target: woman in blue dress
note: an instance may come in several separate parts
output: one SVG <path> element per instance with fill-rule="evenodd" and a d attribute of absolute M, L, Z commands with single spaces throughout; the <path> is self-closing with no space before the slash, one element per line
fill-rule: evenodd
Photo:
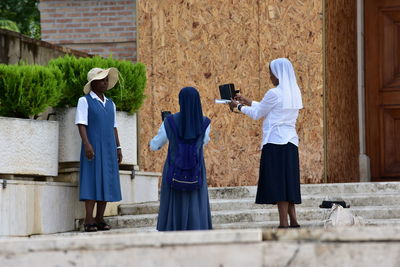
<path fill-rule="evenodd" d="M 111 99 L 105 97 L 104 93 L 108 90 L 114 87 L 118 80 L 118 70 L 115 68 L 110 68 L 105 70 L 100 68 L 93 68 L 88 73 L 88 82 L 84 88 L 85 95 L 79 99 L 78 103 L 75 123 L 78 127 L 82 142 L 80 165 L 80 200 L 85 202 L 86 215 L 84 225 L 85 231 L 90 232 L 101 230 L 110 230 L 110 226 L 106 224 L 103 217 L 107 202 L 121 201 L 121 193 L 119 177 L 119 168 L 118 163 L 122 162 L 122 154 L 118 136 L 116 117 L 116 109 L 115 105 Z M 93 217 L 93 211 L 97 202 L 96 218 Z"/>
<path fill-rule="evenodd" d="M 210 122 L 208 118 L 203 116 L 199 93 L 194 87 L 185 87 L 180 91 L 179 96 L 180 112 L 169 116 L 164 121 L 159 129 L 158 134 L 151 140 L 150 145 L 151 150 L 158 150 L 169 141 L 168 154 L 167 159 L 164 165 L 161 187 L 159 216 L 158 217 L 157 230 L 162 231 L 193 230 L 201 230 L 212 229 L 212 225 L 205 166 L 203 154 L 203 146 L 209 142 Z M 178 150 L 179 140 L 184 141 L 195 140 L 199 140 L 201 144 L 199 154 L 199 166 L 202 179 L 198 189 L 190 190 L 179 190 L 172 187 L 167 177 L 169 169 L 175 160 L 175 156 Z M 172 130 L 171 123 L 165 123 L 172 118 L 177 131 Z"/>

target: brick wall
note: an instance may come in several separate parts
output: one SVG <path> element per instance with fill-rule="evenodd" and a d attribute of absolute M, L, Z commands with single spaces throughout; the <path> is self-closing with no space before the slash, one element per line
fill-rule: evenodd
<path fill-rule="evenodd" d="M 41 0 L 39 6 L 41 14 L 42 39 L 46 41 L 89 53 L 107 57 L 111 55 L 115 58 L 136 61 L 136 0 L 101 0 L 97 1 L 85 0 Z"/>

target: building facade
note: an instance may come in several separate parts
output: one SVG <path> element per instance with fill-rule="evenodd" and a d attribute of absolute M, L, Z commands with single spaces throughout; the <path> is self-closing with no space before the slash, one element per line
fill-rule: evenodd
<path fill-rule="evenodd" d="M 400 160 L 398 116 L 400 80 L 399 38 L 400 2 L 395 0 L 310 0 L 304 1 L 252 0 L 176 1 L 172 0 L 104 1 L 42 0 L 40 6 L 44 40 L 105 56 L 111 54 L 114 45 L 122 49 L 120 54 L 114 54 L 117 58 L 140 61 L 146 64 L 148 73 L 147 97 L 139 115 L 140 142 L 139 147 L 139 167 L 146 171 L 161 171 L 166 154 L 166 147 L 157 152 L 149 152 L 148 143 L 161 125 L 161 110 L 178 111 L 178 91 L 185 86 L 193 86 L 199 89 L 205 114 L 212 119 L 211 141 L 205 150 L 209 185 L 216 186 L 255 185 L 258 177 L 261 135 L 261 122 L 248 119 L 240 114 L 230 113 L 228 107 L 213 103 L 218 96 L 218 84 L 234 83 L 241 93 L 258 101 L 272 85 L 268 78 L 268 63 L 276 57 L 287 57 L 293 62 L 303 96 L 304 108 L 300 113 L 298 128 L 300 143 L 301 178 L 303 183 L 347 182 L 397 180 L 400 176 Z"/>

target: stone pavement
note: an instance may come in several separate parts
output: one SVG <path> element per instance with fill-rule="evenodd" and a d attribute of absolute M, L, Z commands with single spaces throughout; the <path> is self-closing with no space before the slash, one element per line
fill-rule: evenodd
<path fill-rule="evenodd" d="M 190 266 L 225 267 L 246 266 L 250 267 L 285 266 L 361 266 L 400 266 L 400 226 L 364 226 L 362 227 L 282 229 L 241 229 L 174 232 L 138 232 L 134 229 L 124 229 L 98 233 L 82 233 L 78 232 L 27 237 L 5 238 L 0 239 L 0 266 L 11 266 L 15 267 L 24 266 L 34 267 L 59 266 L 121 266 L 170 267 Z"/>

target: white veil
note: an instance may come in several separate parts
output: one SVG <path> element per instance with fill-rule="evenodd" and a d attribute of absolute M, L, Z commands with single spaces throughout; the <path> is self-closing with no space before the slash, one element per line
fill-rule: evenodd
<path fill-rule="evenodd" d="M 283 109 L 302 109 L 303 107 L 300 88 L 297 83 L 295 74 L 294 69 L 290 61 L 286 58 L 279 58 L 271 61 L 270 65 L 272 73 L 279 79 L 279 85 L 276 87 L 282 90 L 283 104 Z"/>

